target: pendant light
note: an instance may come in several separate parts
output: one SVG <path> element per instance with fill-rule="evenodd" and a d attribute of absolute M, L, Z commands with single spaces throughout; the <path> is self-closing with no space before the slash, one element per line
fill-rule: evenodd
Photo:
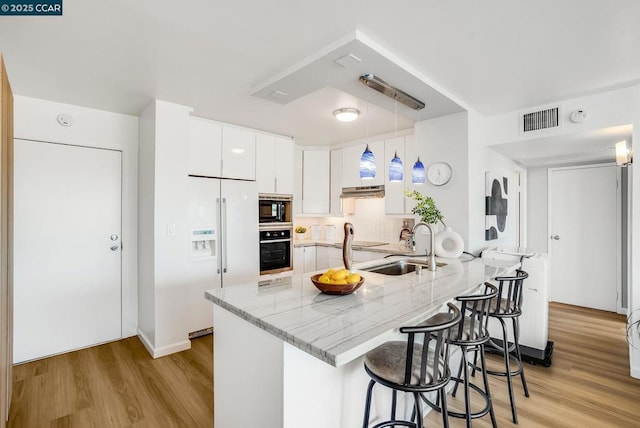
<path fill-rule="evenodd" d="M 370 149 L 367 143 L 365 150 L 362 155 L 360 161 L 359 174 L 361 179 L 371 179 L 375 178 L 376 172 L 376 166 L 374 153 Z M 369 133 L 369 90 L 367 86 L 367 108 L 366 131 L 366 136 L 368 141 Z"/>
<path fill-rule="evenodd" d="M 389 166 L 389 182 L 403 182 L 403 165 L 401 159 L 397 156 L 397 152 L 396 152 Z"/>
<path fill-rule="evenodd" d="M 425 184 L 426 180 L 426 174 L 424 164 L 420 160 L 419 154 L 417 160 L 412 169 L 412 184 L 417 185 Z M 419 120 L 419 109 L 416 113 L 416 124 Z"/>
<path fill-rule="evenodd" d="M 426 176 L 424 164 L 420 160 L 419 156 L 413 167 L 412 172 L 412 183 L 415 185 L 424 184 L 426 181 Z"/>
<path fill-rule="evenodd" d="M 389 168 L 389 182 L 403 182 L 403 167 L 402 160 L 398 156 L 396 151 L 393 158 L 390 163 Z M 394 102 L 395 126 L 395 131 L 394 140 L 397 139 L 397 98 Z"/>
<path fill-rule="evenodd" d="M 375 178 L 376 170 L 375 157 L 373 153 L 369 148 L 367 143 L 365 150 L 362 155 L 360 161 L 360 179 L 371 179 Z"/>

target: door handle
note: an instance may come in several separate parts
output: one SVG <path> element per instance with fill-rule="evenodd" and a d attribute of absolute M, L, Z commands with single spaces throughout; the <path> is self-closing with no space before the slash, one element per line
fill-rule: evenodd
<path fill-rule="evenodd" d="M 553 235 L 552 234 L 551 239 L 556 240 L 560 240 L 560 239 L 559 235 Z"/>
<path fill-rule="evenodd" d="M 110 250 L 113 251 L 117 251 L 119 248 L 119 246 L 115 245 L 114 245 L 110 247 Z"/>

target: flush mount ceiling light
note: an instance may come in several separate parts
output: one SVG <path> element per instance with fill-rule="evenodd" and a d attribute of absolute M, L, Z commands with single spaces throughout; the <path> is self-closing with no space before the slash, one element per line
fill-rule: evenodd
<path fill-rule="evenodd" d="M 332 113 L 338 120 L 344 122 L 348 122 L 353 121 L 357 119 L 360 113 L 359 109 L 351 108 L 342 108 L 337 110 Z"/>

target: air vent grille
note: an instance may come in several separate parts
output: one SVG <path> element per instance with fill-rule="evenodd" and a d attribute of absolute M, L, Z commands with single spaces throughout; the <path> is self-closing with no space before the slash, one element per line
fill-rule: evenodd
<path fill-rule="evenodd" d="M 559 107 L 529 113 L 523 114 L 523 132 L 527 132 L 556 127 L 559 127 Z"/>

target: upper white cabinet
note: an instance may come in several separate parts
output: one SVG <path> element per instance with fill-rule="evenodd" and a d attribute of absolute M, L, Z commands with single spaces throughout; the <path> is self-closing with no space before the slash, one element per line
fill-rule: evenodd
<path fill-rule="evenodd" d="M 369 186 L 376 185 L 380 185 L 384 184 L 385 176 L 384 153 L 384 141 L 377 141 L 369 143 L 369 149 L 373 152 L 376 165 L 376 174 L 374 179 L 360 179 L 360 160 L 367 144 L 359 144 L 343 148 L 343 187 Z"/>
<path fill-rule="evenodd" d="M 222 177 L 231 178 L 253 180 L 256 178 L 255 171 L 255 155 L 256 133 L 250 130 L 224 125 L 222 131 Z"/>
<path fill-rule="evenodd" d="M 405 137 L 398 137 L 394 139 L 385 140 L 384 161 L 385 197 L 385 212 L 388 214 L 405 214 L 405 197 L 404 193 L 406 180 L 411 181 L 411 176 L 406 174 L 406 165 L 409 161 L 405 155 Z M 389 179 L 389 170 L 391 161 L 397 153 L 403 164 L 403 180 L 399 182 L 391 182 Z"/>
<path fill-rule="evenodd" d="M 222 136 L 222 125 L 218 123 L 195 117 L 191 117 L 189 124 L 188 153 L 188 174 L 203 176 L 221 177 L 221 158 Z"/>
<path fill-rule="evenodd" d="M 338 149 L 330 151 L 330 214 L 338 216 L 342 216 L 342 202 L 341 197 L 343 181 L 342 179 L 343 169 L 342 163 L 343 161 L 343 156 L 342 149 Z"/>
<path fill-rule="evenodd" d="M 257 159 L 259 160 L 256 165 L 256 179 L 258 183 L 258 189 L 259 193 L 271 193 L 294 194 L 294 148 L 292 139 L 259 133 L 257 135 L 256 147 Z"/>
<path fill-rule="evenodd" d="M 294 149 L 294 195 L 292 203 L 292 208 L 294 216 L 297 215 L 302 214 L 303 174 L 303 151 L 298 149 Z"/>
<path fill-rule="evenodd" d="M 302 212 L 306 214 L 328 214 L 330 210 L 330 152 L 327 150 L 305 150 L 303 153 L 303 167 Z"/>
<path fill-rule="evenodd" d="M 201 118 L 191 117 L 189 127 L 188 152 L 188 174 L 204 176 L 255 180 L 256 133 L 250 130 L 222 124 Z"/>

